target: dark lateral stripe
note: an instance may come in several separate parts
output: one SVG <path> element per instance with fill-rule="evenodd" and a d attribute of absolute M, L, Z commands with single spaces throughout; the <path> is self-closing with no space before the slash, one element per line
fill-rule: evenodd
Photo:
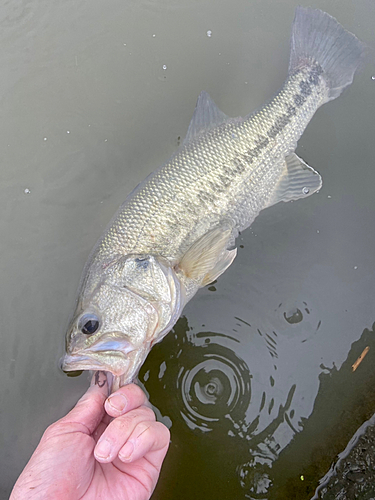
<path fill-rule="evenodd" d="M 293 96 L 295 106 L 291 105 L 288 105 L 286 112 L 276 118 L 272 126 L 267 132 L 267 137 L 260 136 L 257 145 L 242 155 L 237 160 L 234 174 L 240 173 L 245 167 L 243 161 L 251 165 L 269 143 L 269 138 L 273 139 L 288 125 L 292 117 L 296 114 L 297 110 L 296 108 L 301 107 L 305 102 L 308 96 L 311 95 L 314 87 L 320 84 L 320 75 L 324 72 L 320 65 L 315 65 L 310 70 L 307 79 L 301 80 L 299 84 L 300 88 L 300 93 Z"/>
<path fill-rule="evenodd" d="M 320 65 L 314 65 L 311 69 L 306 80 L 299 81 L 300 93 L 293 96 L 294 103 L 296 107 L 301 107 L 305 103 L 308 96 L 312 94 L 314 87 L 320 84 L 320 75 L 324 72 Z M 267 135 L 271 138 L 275 138 L 277 134 L 281 132 L 290 121 L 292 116 L 296 115 L 296 108 L 293 106 L 288 106 L 287 112 L 277 117 L 272 127 L 268 130 Z"/>
<path fill-rule="evenodd" d="M 254 162 L 268 145 L 271 139 L 273 139 L 288 125 L 292 118 L 297 112 L 297 108 L 304 104 L 308 96 L 312 94 L 314 87 L 320 84 L 321 81 L 320 76 L 323 72 L 322 68 L 317 64 L 310 69 L 306 79 L 302 79 L 299 83 L 300 93 L 293 95 L 294 105 L 287 105 L 285 113 L 277 116 L 273 124 L 267 132 L 267 136 L 258 136 L 257 144 L 246 152 L 233 160 L 233 168 L 229 169 L 227 168 L 220 177 L 218 182 L 211 182 L 211 189 L 218 193 L 225 191 L 232 180 L 233 176 L 241 175 L 246 169 L 248 165 Z M 209 201 L 201 193 L 202 202 Z M 297 73 L 301 73 L 300 69 Z"/>

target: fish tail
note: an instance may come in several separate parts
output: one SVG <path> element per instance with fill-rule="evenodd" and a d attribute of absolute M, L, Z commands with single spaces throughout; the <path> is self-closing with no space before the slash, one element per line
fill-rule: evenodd
<path fill-rule="evenodd" d="M 355 73 L 362 64 L 367 52 L 367 47 L 353 34 L 344 29 L 336 19 L 321 10 L 298 6 L 296 10 L 291 37 L 291 51 L 289 67 L 289 73 L 293 72 L 302 67 L 318 65 L 321 69 L 323 77 L 329 89 L 327 101 L 334 99 L 340 95 L 344 88 L 351 84 Z"/>

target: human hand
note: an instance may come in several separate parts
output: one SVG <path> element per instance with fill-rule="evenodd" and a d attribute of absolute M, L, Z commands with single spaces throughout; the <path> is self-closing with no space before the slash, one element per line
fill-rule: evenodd
<path fill-rule="evenodd" d="M 64 417 L 48 427 L 33 455 L 15 484 L 10 500 L 92 500 L 100 498 L 108 500 L 148 500 L 156 486 L 162 463 L 168 449 L 170 436 L 169 431 L 163 424 L 155 421 L 155 414 L 147 405 L 148 401 L 142 390 L 134 384 L 122 387 L 107 399 L 108 384 L 105 372 L 96 372 L 90 387 L 74 408 Z"/>

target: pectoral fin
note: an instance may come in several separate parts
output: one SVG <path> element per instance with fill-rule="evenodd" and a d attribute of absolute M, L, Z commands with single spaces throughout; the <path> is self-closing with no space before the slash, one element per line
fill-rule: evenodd
<path fill-rule="evenodd" d="M 285 158 L 285 169 L 274 192 L 267 206 L 271 206 L 281 201 L 287 202 L 293 200 L 304 198 L 314 193 L 320 189 L 322 185 L 322 179 L 319 173 L 307 164 L 294 153 Z"/>
<path fill-rule="evenodd" d="M 237 251 L 236 249 L 230 250 L 226 250 L 231 237 L 232 231 L 230 227 L 221 227 L 210 231 L 199 239 L 185 254 L 179 264 L 179 268 L 183 271 L 186 276 L 191 279 L 201 281 L 201 286 L 205 286 L 216 279 L 228 268 L 235 258 Z"/>
<path fill-rule="evenodd" d="M 226 250 L 213 269 L 206 274 L 202 282 L 202 286 L 205 286 L 214 281 L 222 274 L 226 271 L 226 270 L 232 263 L 237 254 L 237 250 L 236 248 L 232 250 Z"/>

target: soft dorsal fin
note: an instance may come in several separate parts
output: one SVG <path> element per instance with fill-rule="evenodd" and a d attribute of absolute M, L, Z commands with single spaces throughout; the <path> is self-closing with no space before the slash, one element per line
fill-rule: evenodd
<path fill-rule="evenodd" d="M 184 140 L 184 144 L 191 141 L 193 139 L 203 131 L 206 131 L 223 123 L 229 119 L 216 105 L 207 92 L 202 91 L 199 96 L 196 105 L 186 136 Z"/>
<path fill-rule="evenodd" d="M 271 206 L 281 201 L 287 202 L 293 200 L 304 198 L 314 193 L 320 189 L 322 185 L 322 179 L 319 173 L 307 164 L 294 153 L 285 158 L 285 169 L 267 206 Z"/>

